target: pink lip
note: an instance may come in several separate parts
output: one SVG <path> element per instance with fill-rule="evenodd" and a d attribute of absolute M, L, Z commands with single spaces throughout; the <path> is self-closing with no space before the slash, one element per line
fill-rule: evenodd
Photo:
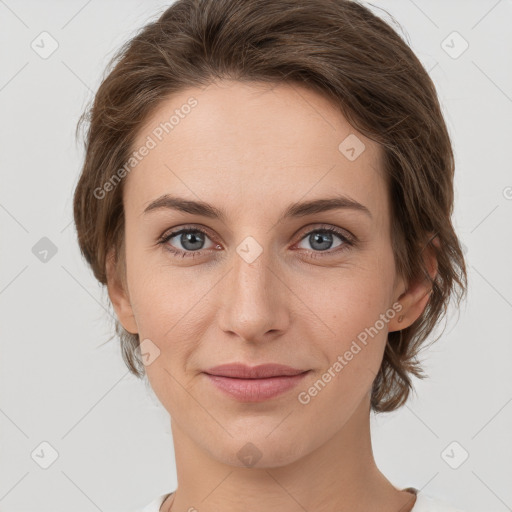
<path fill-rule="evenodd" d="M 309 370 L 302 370 L 279 364 L 266 364 L 253 367 L 235 363 L 213 367 L 204 372 L 210 381 L 219 389 L 237 400 L 245 402 L 261 402 L 277 396 L 295 387 L 304 377 Z"/>
<path fill-rule="evenodd" d="M 297 369 L 286 365 L 270 363 L 268 364 L 263 364 L 252 367 L 241 363 L 232 363 L 216 366 L 205 370 L 206 374 L 243 379 L 256 379 L 281 376 L 292 376 L 300 374 L 307 370 Z"/>

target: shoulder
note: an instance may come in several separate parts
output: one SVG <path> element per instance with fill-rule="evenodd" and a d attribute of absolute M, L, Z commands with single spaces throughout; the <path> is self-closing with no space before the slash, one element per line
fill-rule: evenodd
<path fill-rule="evenodd" d="M 411 512 L 465 512 L 460 509 L 453 506 L 447 502 L 426 494 L 422 492 L 418 491 L 416 501 L 413 508 L 412 508 Z"/>
<path fill-rule="evenodd" d="M 418 491 L 416 493 L 416 501 L 411 512 L 465 512 L 460 509 L 454 507 L 446 502 Z M 136 512 L 159 512 L 161 506 L 164 501 L 171 493 L 166 493 L 159 496 L 146 505 L 144 508 Z"/>
<path fill-rule="evenodd" d="M 154 499 L 143 508 L 135 512 L 159 512 L 161 506 L 164 501 L 171 493 L 166 493 L 161 495 Z"/>

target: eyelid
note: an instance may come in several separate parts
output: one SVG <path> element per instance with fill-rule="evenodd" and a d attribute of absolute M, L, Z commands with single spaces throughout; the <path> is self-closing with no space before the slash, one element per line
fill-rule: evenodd
<path fill-rule="evenodd" d="M 293 245 L 298 244 L 313 232 L 329 232 L 339 237 L 343 242 L 340 247 L 333 250 L 321 251 L 315 251 L 304 249 L 297 249 L 300 251 L 304 251 L 315 254 L 313 257 L 326 256 L 338 254 L 342 251 L 347 249 L 356 245 L 358 240 L 351 232 L 343 228 L 329 224 L 321 223 L 312 223 L 300 229 L 297 233 L 301 233 L 300 238 Z M 198 224 L 188 224 L 176 227 L 166 231 L 158 240 L 158 244 L 166 245 L 169 240 L 180 234 L 188 232 L 200 232 L 210 238 L 214 244 L 219 245 L 219 243 L 215 242 L 215 237 L 211 235 L 210 229 L 205 226 Z M 202 249 L 195 251 L 186 251 L 172 247 L 172 249 L 167 247 L 168 250 L 178 256 L 187 257 L 201 256 L 205 252 L 212 249 Z"/>
<path fill-rule="evenodd" d="M 212 236 L 210 229 L 202 225 L 188 224 L 182 226 L 178 226 L 165 231 L 157 240 L 157 244 L 165 245 L 169 240 L 180 234 L 190 232 L 200 232 L 209 238 L 215 245 L 219 245 L 219 243 L 215 242 L 215 238 L 216 237 Z M 185 251 L 178 249 L 173 248 L 173 252 L 184 252 L 192 254 L 192 253 L 199 254 L 210 249 L 203 249 L 196 251 Z"/>
<path fill-rule="evenodd" d="M 346 239 L 347 241 L 355 244 L 357 241 L 357 239 L 351 232 L 344 228 L 330 224 L 322 223 L 312 223 L 299 230 L 298 233 L 301 233 L 299 241 L 303 241 L 304 237 L 312 232 L 319 231 L 326 231 L 331 232 L 341 237 Z"/>

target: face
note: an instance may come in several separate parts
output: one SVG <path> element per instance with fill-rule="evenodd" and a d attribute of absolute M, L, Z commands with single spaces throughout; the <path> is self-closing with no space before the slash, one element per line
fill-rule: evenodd
<path fill-rule="evenodd" d="M 180 430 L 212 457 L 227 464 L 242 466 L 240 451 L 249 441 L 258 449 L 261 465 L 269 467 L 290 463 L 303 457 L 335 435 L 362 406 L 368 410 L 371 385 L 380 367 L 388 331 L 394 330 L 399 313 L 395 302 L 405 288 L 396 275 L 390 235 L 390 205 L 381 163 L 381 148 L 354 129 L 326 99 L 298 85 L 269 86 L 226 81 L 203 88 L 189 88 L 163 102 L 140 131 L 133 147 L 152 146 L 124 181 L 126 278 L 128 287 L 123 293 L 108 289 L 124 328 L 140 335 L 150 354 L 146 371 L 153 390 Z M 298 377 L 277 377 L 256 382 L 225 377 L 214 378 L 204 373 L 214 366 L 237 362 L 252 366 L 275 362 L 306 372 Z M 175 114 L 172 129 L 163 124 Z M 207 211 L 191 202 L 208 203 Z M 189 203 L 170 201 L 169 196 Z"/>

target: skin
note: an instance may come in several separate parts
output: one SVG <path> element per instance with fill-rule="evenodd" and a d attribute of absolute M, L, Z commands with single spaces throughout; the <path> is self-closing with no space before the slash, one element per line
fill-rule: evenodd
<path fill-rule="evenodd" d="M 189 88 L 165 100 L 141 128 L 133 147 L 140 147 L 153 129 L 193 96 L 199 103 L 130 173 L 124 181 L 126 284 L 109 268 L 108 292 L 123 328 L 157 345 L 160 355 L 145 368 L 153 391 L 170 414 L 179 486 L 173 498 L 165 500 L 161 510 L 239 511 L 358 511 L 407 512 L 414 506 L 414 494 L 395 488 L 378 469 L 373 457 L 370 433 L 370 390 L 381 363 L 388 332 L 405 328 L 418 318 L 428 302 L 430 286 L 424 278 L 407 284 L 396 273 L 390 237 L 390 206 L 381 165 L 381 147 L 355 130 L 325 98 L 298 85 L 268 85 L 225 81 L 200 88 Z M 261 403 L 241 403 L 218 391 L 201 372 L 214 365 L 237 361 L 252 365 L 275 362 L 310 371 L 298 388 Z M 366 327 L 370 327 L 398 301 L 402 307 L 403 322 L 395 315 L 306 406 L 296 396 L 314 384 Z M 289 203 L 331 197 L 334 192 L 348 196 L 369 208 L 371 217 L 358 210 L 340 209 L 277 222 Z M 149 203 L 165 193 L 209 203 L 225 211 L 225 221 L 163 208 L 143 214 Z M 203 255 L 183 258 L 172 254 L 158 239 L 172 229 L 192 226 L 208 230 L 202 246 L 183 245 L 178 234 L 165 245 L 190 253 L 198 246 Z M 357 244 L 338 251 L 345 242 L 334 233 L 322 250 L 311 235 L 327 224 L 356 236 Z M 356 134 L 366 149 L 352 162 L 337 147 L 350 134 Z M 250 264 L 235 251 L 248 235 L 254 238 L 264 251 Z M 246 467 L 236 454 L 250 441 L 262 456 L 253 467 Z M 426 265 L 433 277 L 437 271 L 434 255 L 425 251 Z"/>

